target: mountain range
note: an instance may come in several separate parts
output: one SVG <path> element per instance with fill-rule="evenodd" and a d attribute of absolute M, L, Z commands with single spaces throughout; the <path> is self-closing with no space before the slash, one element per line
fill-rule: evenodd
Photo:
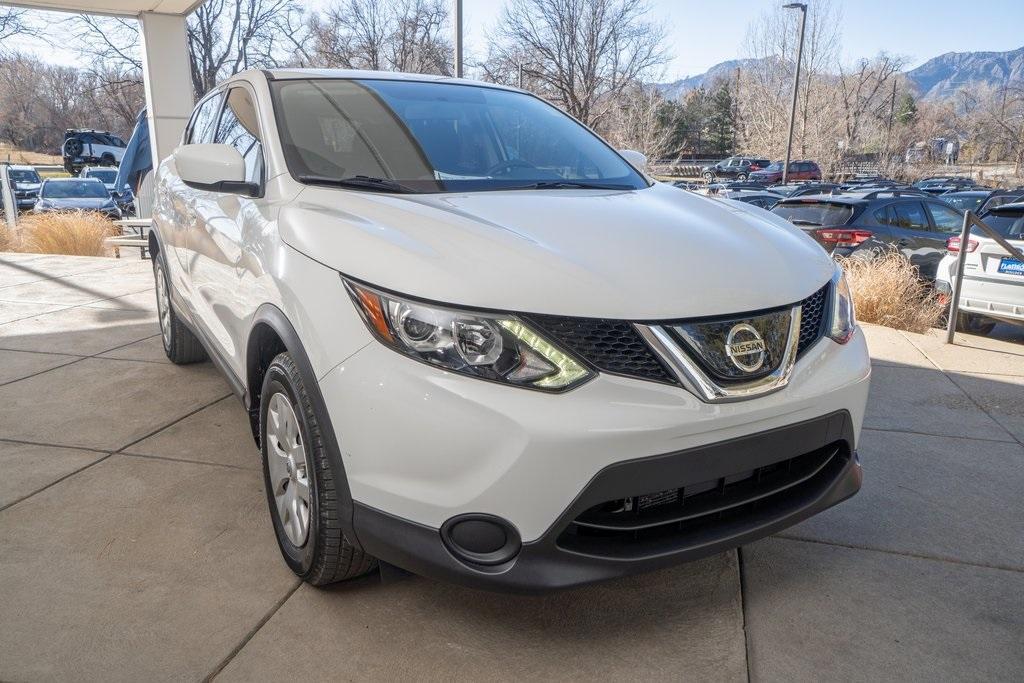
<path fill-rule="evenodd" d="M 921 99 L 930 100 L 941 100 L 952 96 L 961 88 L 984 84 L 997 87 L 1011 81 L 1024 80 L 1024 47 L 1003 52 L 950 52 L 933 58 L 904 74 L 914 87 Z M 691 90 L 714 83 L 723 78 L 731 78 L 737 68 L 744 69 L 757 63 L 758 59 L 737 59 L 722 62 L 711 67 L 706 72 L 667 83 L 657 85 L 667 99 L 678 99 Z"/>

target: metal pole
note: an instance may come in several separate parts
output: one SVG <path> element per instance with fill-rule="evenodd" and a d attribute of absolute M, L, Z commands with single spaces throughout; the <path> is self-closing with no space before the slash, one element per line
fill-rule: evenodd
<path fill-rule="evenodd" d="M 9 164 L 2 164 L 0 167 L 0 195 L 2 195 L 2 205 L 8 230 L 13 238 L 16 231 L 17 209 L 13 194 L 9 176 Z"/>
<path fill-rule="evenodd" d="M 965 212 L 960 239 L 960 247 L 956 264 L 956 272 L 952 287 L 947 324 L 946 343 L 953 343 L 957 322 L 958 307 L 961 293 L 963 273 L 968 252 L 971 221 L 971 211 Z"/>
<path fill-rule="evenodd" d="M 790 162 L 795 118 L 803 49 L 807 9 L 807 5 L 803 3 L 791 3 L 783 6 L 787 9 L 799 9 L 801 13 L 801 19 L 799 35 L 798 51 L 796 61 L 793 89 L 785 158 L 782 173 L 782 184 L 787 183 L 788 171 Z"/>
<path fill-rule="evenodd" d="M 461 79 L 463 75 L 463 4 L 462 0 L 454 0 L 455 5 L 453 18 L 454 24 L 454 57 L 455 61 L 454 68 L 454 76 Z"/>

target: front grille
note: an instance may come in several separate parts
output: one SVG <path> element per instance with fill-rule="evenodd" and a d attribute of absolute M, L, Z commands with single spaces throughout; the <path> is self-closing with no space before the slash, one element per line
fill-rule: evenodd
<path fill-rule="evenodd" d="M 802 353 L 822 337 L 827 319 L 826 310 L 830 285 L 831 283 L 827 284 L 801 302 L 801 320 L 799 341 L 797 349 L 797 355 Z"/>
<path fill-rule="evenodd" d="M 574 519 L 558 538 L 558 545 L 566 550 L 603 557 L 630 558 L 675 551 L 697 546 L 771 521 L 803 505 L 821 492 L 838 476 L 850 457 L 844 440 L 795 457 L 715 480 L 685 484 L 676 488 L 611 500 L 591 507 Z"/>
<path fill-rule="evenodd" d="M 668 383 L 676 383 L 629 322 L 618 320 L 565 317 L 542 315 L 523 316 L 532 322 L 562 345 L 598 369 L 611 373 Z"/>

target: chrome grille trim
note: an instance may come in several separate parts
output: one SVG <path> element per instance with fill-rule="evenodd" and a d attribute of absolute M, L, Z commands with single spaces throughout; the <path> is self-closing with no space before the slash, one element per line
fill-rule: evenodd
<path fill-rule="evenodd" d="M 664 326 L 658 325 L 634 324 L 637 331 L 672 371 L 683 387 L 706 403 L 721 403 L 745 400 L 778 391 L 788 384 L 795 366 L 800 334 L 801 306 L 791 307 L 791 315 L 786 347 L 783 357 L 778 367 L 768 375 L 746 383 L 724 386 L 714 381 L 679 345 Z"/>

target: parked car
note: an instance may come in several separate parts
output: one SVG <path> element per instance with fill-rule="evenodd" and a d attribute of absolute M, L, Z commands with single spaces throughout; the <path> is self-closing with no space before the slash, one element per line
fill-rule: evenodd
<path fill-rule="evenodd" d="M 820 181 L 822 177 L 820 169 L 814 161 L 791 161 L 788 168 L 787 181 Z M 783 171 L 783 161 L 775 161 L 766 168 L 749 174 L 749 180 L 766 185 L 775 184 L 782 181 Z"/>
<path fill-rule="evenodd" d="M 27 210 L 32 208 L 36 201 L 41 181 L 39 174 L 33 166 L 19 165 L 9 165 L 8 170 L 8 180 L 14 193 L 16 208 L 20 210 Z"/>
<path fill-rule="evenodd" d="M 936 198 L 914 192 L 880 190 L 864 193 L 847 193 L 839 195 L 822 195 L 783 199 L 771 211 L 799 226 L 833 256 L 850 256 L 854 253 L 896 247 L 917 267 L 923 278 L 934 281 L 939 263 L 946 252 L 946 239 L 962 230 L 963 213 Z"/>
<path fill-rule="evenodd" d="M 959 306 L 958 325 L 963 330 L 978 334 L 989 334 L 999 320 L 1024 326 L 1024 262 L 1011 256 L 995 240 L 973 227 L 968 244 Z M 981 216 L 987 226 L 995 230 L 1013 246 L 1024 251 L 1024 202 L 1003 204 Z M 948 254 L 940 263 L 936 285 L 938 290 L 947 296 L 951 293 L 956 273 L 956 261 L 962 247 L 960 235 L 948 239 Z"/>
<path fill-rule="evenodd" d="M 798 183 L 788 183 L 784 185 L 772 185 L 765 188 L 767 190 L 785 197 L 794 197 L 815 194 L 828 194 L 841 191 L 840 185 L 832 183 L 800 182 Z"/>
<path fill-rule="evenodd" d="M 745 180 L 754 172 L 762 169 L 770 165 L 770 160 L 752 157 L 734 156 L 703 168 L 702 177 L 709 182 L 722 178 L 733 178 L 739 180 Z"/>
<path fill-rule="evenodd" d="M 939 195 L 949 192 L 965 189 L 977 187 L 977 183 L 972 178 L 957 176 L 938 176 L 923 179 L 914 183 L 914 187 L 930 194 Z"/>
<path fill-rule="evenodd" d="M 783 196 L 762 190 L 740 189 L 719 191 L 715 196 L 720 198 L 743 202 L 749 204 L 765 209 L 769 209 L 775 205 Z"/>
<path fill-rule="evenodd" d="M 972 190 L 966 190 L 950 192 L 940 195 L 942 200 L 963 211 L 969 210 L 979 214 L 1005 204 L 1013 202 L 1024 197 L 1024 188 L 993 190 L 986 189 Z"/>
<path fill-rule="evenodd" d="M 97 178 L 103 183 L 123 214 L 134 212 L 134 195 L 129 186 L 125 185 L 120 191 L 116 187 L 116 181 L 119 171 L 115 168 L 86 166 L 80 173 L 79 178 Z"/>
<path fill-rule="evenodd" d="M 243 72 L 224 81 L 197 104 L 179 148 L 158 167 L 151 243 L 163 348 L 175 364 L 212 358 L 244 401 L 261 454 L 270 514 L 284 561 L 302 579 L 317 586 L 364 574 L 379 560 L 419 574 L 491 589 L 542 591 L 606 579 L 696 558 L 775 532 L 851 496 L 861 484 L 856 442 L 867 396 L 870 364 L 843 275 L 821 249 L 788 223 L 740 202 L 727 204 L 650 180 L 592 132 L 534 95 L 491 84 L 414 74 L 289 69 Z"/>
<path fill-rule="evenodd" d="M 120 163 L 127 144 L 118 136 L 109 132 L 104 132 L 88 129 L 67 129 L 65 133 L 61 149 L 64 170 L 75 176 L 85 165 L 94 164 L 104 166 L 113 166 Z"/>
<path fill-rule="evenodd" d="M 120 210 L 101 181 L 94 178 L 47 178 L 42 184 L 33 211 L 40 213 L 59 211 L 80 210 L 94 211 L 112 219 L 120 219 L 122 215 Z"/>

